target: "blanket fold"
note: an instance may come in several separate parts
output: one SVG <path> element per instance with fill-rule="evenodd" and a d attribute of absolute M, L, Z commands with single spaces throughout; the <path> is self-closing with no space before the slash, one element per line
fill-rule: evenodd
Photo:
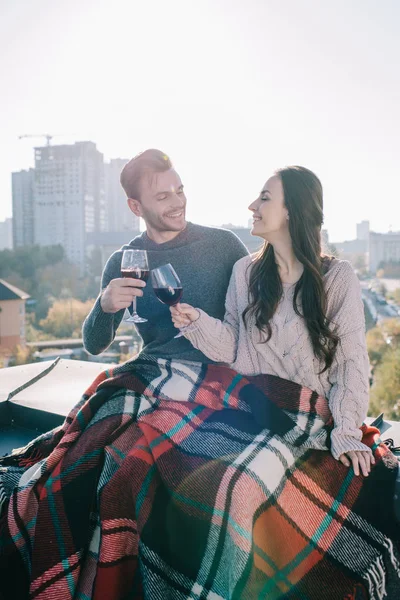
<path fill-rule="evenodd" d="M 372 448 L 376 462 L 369 477 L 358 476 L 333 458 L 328 449 L 333 420 L 326 399 L 295 383 L 271 376 L 245 377 L 226 367 L 140 357 L 99 375 L 61 426 L 0 460 L 0 599 L 5 600 L 44 599 L 77 600 L 231 600 L 247 599 L 289 600 L 392 599 L 400 597 L 400 529 L 393 512 L 393 495 L 398 466 L 396 458 L 379 439 L 379 430 L 363 425 L 363 442 Z"/>

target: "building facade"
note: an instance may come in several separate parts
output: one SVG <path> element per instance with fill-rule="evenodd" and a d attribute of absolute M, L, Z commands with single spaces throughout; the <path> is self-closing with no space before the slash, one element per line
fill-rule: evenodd
<path fill-rule="evenodd" d="M 389 263 L 400 263 L 400 232 L 378 233 L 370 232 L 369 237 L 369 271 L 374 274 L 383 265 Z"/>
<path fill-rule="evenodd" d="M 356 224 L 357 238 L 357 240 L 362 240 L 368 242 L 370 229 L 370 222 L 366 220 Z"/>
<path fill-rule="evenodd" d="M 61 244 L 64 248 L 68 260 L 79 266 L 81 273 L 85 272 L 87 245 L 87 233 L 106 230 L 106 211 L 104 193 L 103 155 L 97 149 L 93 142 L 77 142 L 72 145 L 47 146 L 35 148 L 34 191 L 34 242 L 42 246 Z"/>
<path fill-rule="evenodd" d="M 321 232 L 321 243 L 322 251 L 328 253 L 329 253 L 329 234 L 327 229 L 322 229 Z"/>
<path fill-rule="evenodd" d="M 9 353 L 18 345 L 25 345 L 25 301 L 30 297 L 26 293 L 5 281 L 0 278 L 0 353 L 5 354 Z"/>
<path fill-rule="evenodd" d="M 0 250 L 9 249 L 13 249 L 13 222 L 11 218 L 8 218 L 4 221 L 0 222 Z"/>
<path fill-rule="evenodd" d="M 32 245 L 34 244 L 34 170 L 30 169 L 12 173 L 12 205 L 13 217 L 12 221 L 13 233 L 13 247 L 15 248 Z"/>
<path fill-rule="evenodd" d="M 116 158 L 118 159 L 112 159 L 104 164 L 104 179 L 105 195 L 106 217 L 106 232 L 125 232 L 129 233 L 139 230 L 139 218 L 132 213 L 128 207 L 126 195 L 120 183 L 120 175 L 123 168 L 129 159 Z"/>

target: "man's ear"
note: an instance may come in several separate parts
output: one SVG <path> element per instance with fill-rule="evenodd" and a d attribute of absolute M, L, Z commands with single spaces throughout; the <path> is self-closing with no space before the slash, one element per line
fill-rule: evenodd
<path fill-rule="evenodd" d="M 128 198 L 127 201 L 130 210 L 138 217 L 142 217 L 142 209 L 141 204 L 138 200 L 130 198 Z"/>

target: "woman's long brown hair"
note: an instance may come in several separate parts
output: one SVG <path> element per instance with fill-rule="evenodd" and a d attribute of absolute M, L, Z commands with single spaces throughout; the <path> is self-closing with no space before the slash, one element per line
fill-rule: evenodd
<path fill-rule="evenodd" d="M 323 196 L 321 182 L 314 173 L 304 167 L 292 166 L 278 170 L 275 174 L 280 177 L 283 187 L 285 204 L 289 214 L 289 228 L 294 254 L 304 267 L 303 273 L 295 287 L 293 306 L 296 314 L 304 318 L 311 339 L 314 355 L 326 364 L 321 372 L 327 371 L 332 364 L 338 343 L 338 336 L 329 328 L 330 322 L 326 315 L 326 296 L 323 280 L 323 275 L 329 267 L 331 258 L 321 254 L 321 228 L 323 220 Z M 270 322 L 282 297 L 283 289 L 272 245 L 265 242 L 264 248 L 252 264 L 249 282 L 249 305 L 243 313 L 243 318 L 246 325 L 248 315 L 254 315 L 257 327 L 267 333 L 267 341 L 271 338 L 272 332 Z M 297 300 L 300 293 L 302 312 L 300 313 Z"/>

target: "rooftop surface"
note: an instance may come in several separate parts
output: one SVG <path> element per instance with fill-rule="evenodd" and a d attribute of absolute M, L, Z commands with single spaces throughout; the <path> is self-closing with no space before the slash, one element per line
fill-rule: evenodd
<path fill-rule="evenodd" d="M 62 423 L 66 416 L 98 374 L 106 369 L 115 365 L 58 358 L 54 360 L 0 369 L 0 456 L 26 444 L 38 435 Z M 383 440 L 392 437 L 395 446 L 400 446 L 400 423 L 383 419 L 379 426 Z M 374 419 L 369 417 L 366 422 L 371 423 Z"/>

